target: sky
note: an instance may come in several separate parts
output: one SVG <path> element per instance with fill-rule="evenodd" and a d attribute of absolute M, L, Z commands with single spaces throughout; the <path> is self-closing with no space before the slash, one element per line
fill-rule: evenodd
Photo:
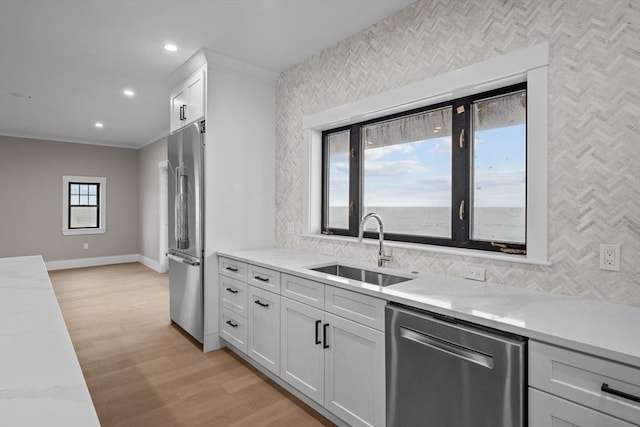
<path fill-rule="evenodd" d="M 365 163 L 364 206 L 426 207 L 445 207 L 451 205 L 451 137 L 439 137 L 426 140 L 369 149 L 365 149 Z M 525 191 L 526 169 L 525 124 L 477 131 L 474 136 L 473 167 L 474 171 L 473 198 L 476 207 L 525 207 Z M 348 202 L 348 162 L 347 153 L 332 155 L 330 159 L 330 206 L 346 206 Z"/>

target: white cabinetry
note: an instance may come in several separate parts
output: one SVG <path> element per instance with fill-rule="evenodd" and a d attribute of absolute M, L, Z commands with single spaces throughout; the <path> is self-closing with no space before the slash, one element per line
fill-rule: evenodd
<path fill-rule="evenodd" d="M 640 368 L 626 365 L 589 355 L 531 340 L 529 346 L 529 427 L 563 427 L 567 426 L 588 427 L 628 427 L 640 425 L 640 402 L 635 401 L 640 395 Z"/>
<path fill-rule="evenodd" d="M 248 324 L 247 317 L 248 287 L 246 280 L 247 265 L 244 263 L 221 257 L 218 262 L 219 266 L 219 288 L 221 305 L 220 318 L 221 329 L 219 335 L 229 343 L 243 352 L 247 353 L 247 328 Z"/>
<path fill-rule="evenodd" d="M 282 297 L 281 302 L 281 378 L 320 404 L 324 404 L 324 360 L 325 354 L 322 343 L 324 319 L 324 312 L 318 309 L 287 298 Z"/>
<path fill-rule="evenodd" d="M 276 375 L 280 375 L 280 295 L 253 286 L 249 286 L 249 293 L 248 320 L 249 324 L 248 333 L 248 355 L 259 363 L 264 366 Z"/>
<path fill-rule="evenodd" d="M 291 298 L 281 297 L 281 377 L 302 392 L 353 426 L 383 426 L 385 421 L 385 389 L 384 332 L 357 322 L 367 318 L 371 325 L 384 325 L 384 301 L 375 298 L 300 278 L 283 274 L 282 288 Z M 318 308 L 320 300 L 327 305 L 322 309 Z M 339 312 L 340 316 L 331 313 Z"/>
<path fill-rule="evenodd" d="M 194 73 L 178 86 L 172 90 L 170 97 L 171 104 L 170 131 L 172 133 L 197 120 L 204 117 L 205 113 L 205 92 L 206 72 L 204 67 Z"/>

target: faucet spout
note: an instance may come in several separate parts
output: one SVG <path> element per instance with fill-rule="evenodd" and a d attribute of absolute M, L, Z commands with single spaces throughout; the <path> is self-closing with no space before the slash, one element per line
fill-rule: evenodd
<path fill-rule="evenodd" d="M 364 230 L 364 226 L 368 220 L 372 218 L 378 223 L 379 233 L 378 267 L 383 267 L 385 264 L 385 262 L 391 261 L 391 257 L 385 255 L 384 250 L 384 229 L 382 218 L 377 214 L 372 212 L 365 215 L 362 219 L 359 226 L 358 242 L 362 242 Z"/>

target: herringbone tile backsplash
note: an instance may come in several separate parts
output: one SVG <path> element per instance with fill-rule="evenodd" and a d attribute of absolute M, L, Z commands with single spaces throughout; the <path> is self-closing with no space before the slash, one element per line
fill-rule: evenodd
<path fill-rule="evenodd" d="M 327 253 L 374 262 L 375 247 L 302 237 L 303 155 L 302 117 L 339 105 L 425 79 L 519 49 L 547 42 L 550 50 L 549 81 L 549 248 L 550 266 L 536 266 L 394 248 L 394 266 L 461 276 L 465 262 L 485 266 L 488 281 L 556 293 L 602 300 L 640 307 L 640 2 L 636 0 L 422 0 L 283 72 L 277 86 L 276 158 L 277 162 L 276 237 L 278 246 Z M 621 272 L 600 271 L 598 264 L 600 243 L 620 243 L 622 255 Z M 287 224 L 295 224 L 296 235 L 287 234 Z"/>

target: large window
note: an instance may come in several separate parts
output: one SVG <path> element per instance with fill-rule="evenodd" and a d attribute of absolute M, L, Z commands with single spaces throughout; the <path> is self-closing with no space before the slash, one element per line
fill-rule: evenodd
<path fill-rule="evenodd" d="M 106 230 L 105 212 L 106 214 L 106 177 L 63 176 L 63 223 L 62 231 L 64 235 L 85 234 L 91 234 L 104 233 Z"/>
<path fill-rule="evenodd" d="M 323 146 L 322 233 L 357 236 L 360 217 L 367 213 L 376 212 L 384 219 L 385 239 L 496 251 L 514 254 L 526 254 L 526 116 L 526 82 L 446 102 L 325 131 L 322 135 Z M 365 237 L 377 237 L 377 231 L 373 228 L 365 231 Z"/>

